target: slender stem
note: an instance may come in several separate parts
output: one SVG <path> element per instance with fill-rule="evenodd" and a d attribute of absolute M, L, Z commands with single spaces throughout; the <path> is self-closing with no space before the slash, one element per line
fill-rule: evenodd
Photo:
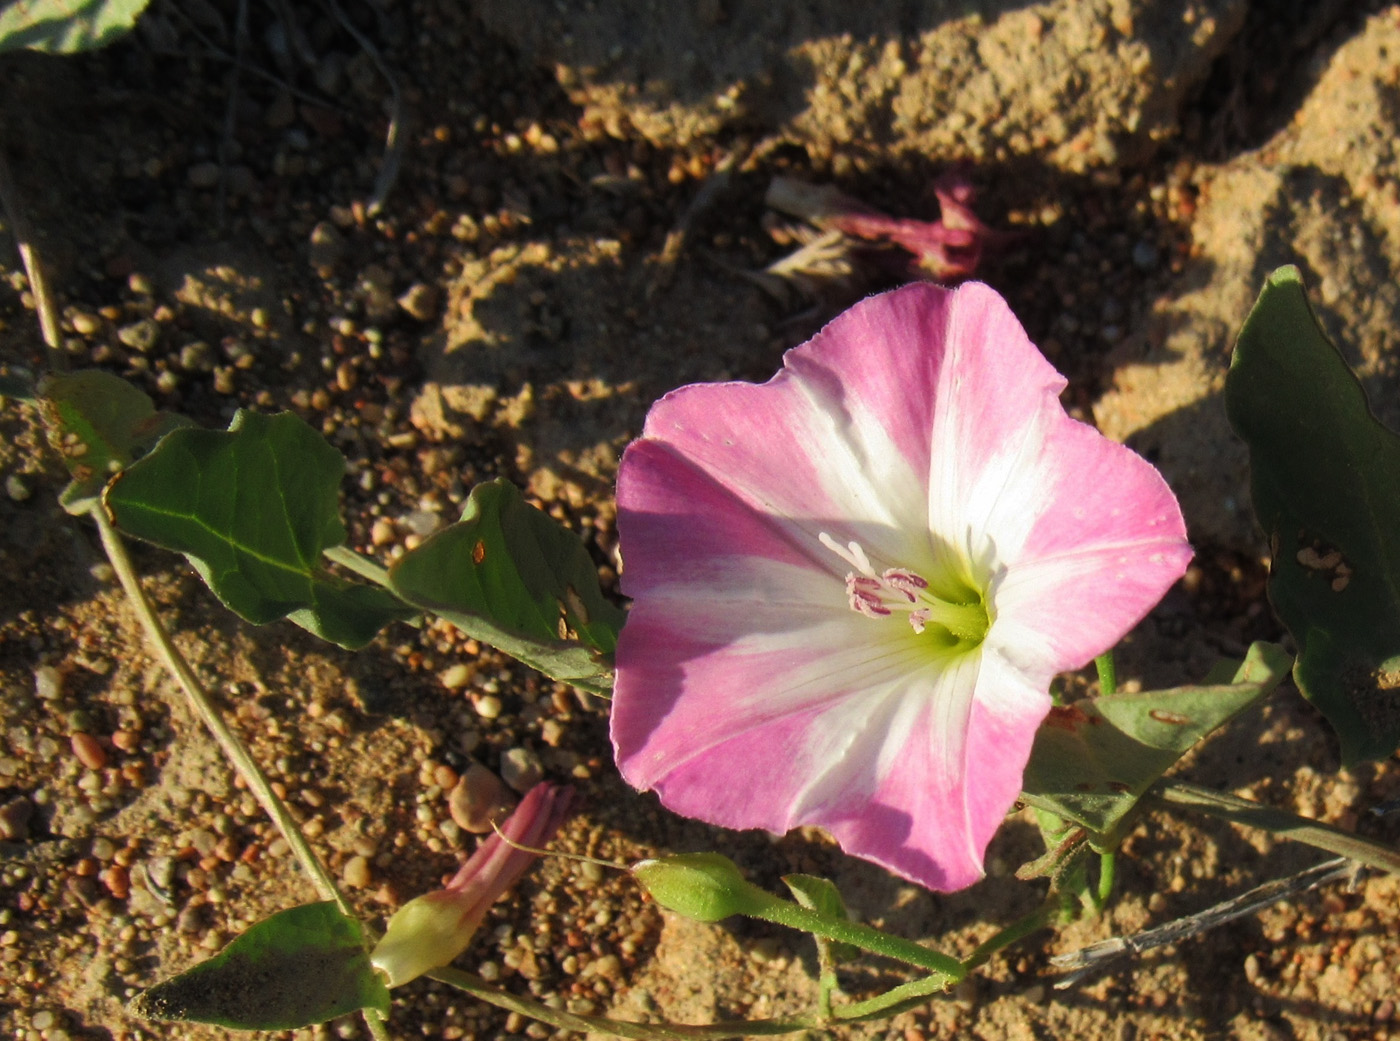
<path fill-rule="evenodd" d="M 645 1041 L 717 1041 L 721 1039 L 782 1034 L 821 1028 L 821 1022 L 812 1016 L 783 1020 L 763 1020 L 726 1022 L 698 1025 L 636 1023 L 595 1016 L 586 1016 L 551 1008 L 541 1003 L 496 989 L 479 977 L 458 969 L 444 967 L 425 974 L 430 978 L 464 991 L 492 1005 L 533 1018 L 561 1029 L 582 1032 L 598 1032 Z"/>
<path fill-rule="evenodd" d="M 343 914 L 354 916 L 350 906 L 327 871 L 315 856 L 296 822 L 242 742 L 225 724 L 206 692 L 173 643 L 146 596 L 121 538 L 99 506 L 88 511 L 97 525 L 105 551 L 158 656 L 176 678 L 196 713 L 202 720 L 248 787 L 277 826 L 299 863 L 309 876 L 322 900 L 334 901 Z"/>
<path fill-rule="evenodd" d="M 947 989 L 947 981 L 939 972 L 933 975 L 907 982 L 873 998 L 843 1006 L 834 1010 L 834 1018 L 841 1022 L 858 1022 L 893 1015 L 896 1008 L 912 1007 L 923 1003 L 931 996 Z"/>
<path fill-rule="evenodd" d="M 792 902 L 776 899 L 760 909 L 746 910 L 745 914 L 833 940 L 849 943 L 866 951 L 905 962 L 946 977 L 944 984 L 961 980 L 966 974 L 963 965 L 955 959 L 909 940 L 887 934 L 864 924 L 823 914 Z"/>
<path fill-rule="evenodd" d="M 1234 795 L 1175 780 L 1160 780 L 1149 789 L 1146 798 L 1168 807 L 1187 807 L 1243 826 L 1257 828 L 1343 856 L 1383 871 L 1400 874 L 1400 851 L 1320 823 Z"/>
<path fill-rule="evenodd" d="M 49 350 L 49 365 L 56 371 L 67 369 L 67 358 L 62 349 L 57 309 L 44 273 L 31 228 L 23 213 L 3 152 L 0 147 L 0 205 L 8 215 L 12 234 L 17 246 L 34 300 L 43 339 Z"/>
<path fill-rule="evenodd" d="M 1110 649 L 1096 658 L 1095 663 L 1100 686 L 1100 696 L 1108 696 L 1114 694 L 1117 688 L 1116 675 L 1116 667 L 1112 652 Z"/>
<path fill-rule="evenodd" d="M 1100 868 L 1095 903 L 1098 911 L 1102 912 L 1111 896 L 1116 877 L 1116 853 L 1110 851 L 1100 855 Z"/>
<path fill-rule="evenodd" d="M 1052 897 L 1033 911 L 1002 929 L 976 948 L 961 964 L 966 974 L 986 963 L 997 952 L 1050 924 L 1061 912 L 1060 900 Z"/>
<path fill-rule="evenodd" d="M 322 554 L 332 562 L 392 592 L 388 571 L 377 564 L 345 546 L 337 546 L 325 549 Z"/>

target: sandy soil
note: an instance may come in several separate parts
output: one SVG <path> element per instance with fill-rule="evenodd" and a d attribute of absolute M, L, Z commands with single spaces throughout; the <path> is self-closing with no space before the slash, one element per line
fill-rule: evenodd
<path fill-rule="evenodd" d="M 78 60 L 0 54 L 0 141 L 59 295 L 72 364 L 104 366 L 205 425 L 223 426 L 238 406 L 296 410 L 346 452 L 345 513 L 354 546 L 383 560 L 454 516 L 473 482 L 503 475 L 583 536 L 613 590 L 617 564 L 611 484 L 618 456 L 658 394 L 692 380 L 769 377 L 782 353 L 889 272 L 863 266 L 809 299 L 774 300 L 745 276 L 785 252 L 763 194 L 775 175 L 825 182 L 897 215 L 937 216 L 929 185 L 957 162 L 978 190 L 977 213 L 1005 235 L 979 266 L 1071 381 L 1066 403 L 1161 464 L 1186 504 L 1198 563 L 1124 647 L 1121 673 L 1143 686 L 1188 682 L 1253 639 L 1280 637 L 1263 599 L 1266 564 L 1250 526 L 1240 453 L 1223 424 L 1217 398 L 1230 339 L 1269 265 L 1299 260 L 1384 413 L 1395 406 L 1400 230 L 1394 145 L 1400 14 L 1384 5 L 1223 3 L 876 4 L 847 25 L 838 5 L 775 5 L 754 25 L 739 5 L 697 2 L 657 50 L 691 71 L 670 81 L 649 53 L 645 5 L 385 3 L 359 3 L 344 16 L 383 61 L 393 83 L 330 8 L 251 5 L 242 43 L 234 3 L 156 4 L 134 38 Z M 123 1011 L 134 992 L 208 955 L 254 920 L 315 895 L 145 647 L 91 530 L 55 505 L 64 480 L 28 406 L 7 400 L 0 420 L 0 1027 L 22 1039 L 214 1037 L 221 1031 L 145 1024 Z M 842 856 L 821 834 L 731 834 L 673 817 L 622 784 L 610 762 L 604 702 L 553 684 L 440 626 L 392 629 L 357 656 L 321 644 L 286 623 L 254 630 L 223 611 L 180 560 L 152 549 L 137 558 L 176 638 L 371 922 L 440 880 L 477 841 L 452 819 L 450 791 L 475 762 L 522 789 L 537 775 L 575 784 L 583 800 L 559 847 L 625 863 L 660 852 L 720 848 L 768 887 L 793 870 L 832 876 L 861 918 L 962 954 L 1038 901 L 1043 886 L 1010 877 L 1039 850 L 1028 816 L 1013 816 L 991 849 L 988 880 L 961 894 L 934 896 Z M 1054 990 L 1049 956 L 1176 918 L 1323 859 L 1319 853 L 1210 822 L 1152 814 L 1128 838 L 1112 910 L 1015 948 L 954 994 L 854 1037 L 1359 1039 L 1392 1037 L 1400 959 L 1400 884 L 1378 876 L 1304 895 L 1065 992 Z M 553 860 L 497 907 L 461 965 L 572 1010 L 691 1021 L 803 1011 L 815 1000 L 814 955 L 803 939 L 751 923 L 700 926 L 659 913 L 623 875 Z M 1400 762 L 1340 771 L 1334 738 L 1288 686 L 1182 765 L 1185 776 L 1394 841 L 1398 830 L 1366 811 L 1400 794 Z M 397 993 L 395 1037 L 544 1038 L 551 1032 L 423 981 Z M 44 358 L 24 275 L 0 226 L 0 359 L 7 373 L 37 372 Z M 382 212 L 369 214 L 397 92 L 403 152 Z M 287 1036 L 359 1038 L 364 1028 L 349 1019 Z M 864 967 L 844 979 L 852 994 L 896 978 Z"/>

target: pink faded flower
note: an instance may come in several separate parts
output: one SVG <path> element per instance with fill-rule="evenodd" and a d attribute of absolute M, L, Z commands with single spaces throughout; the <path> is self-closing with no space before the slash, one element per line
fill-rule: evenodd
<path fill-rule="evenodd" d="M 784 177 L 774 178 L 764 201 L 771 207 L 804 219 L 817 226 L 859 239 L 893 244 L 914 257 L 911 263 L 904 265 L 907 277 L 953 282 L 971 277 L 980 262 L 985 248 L 1013 237 L 990 229 L 971 211 L 976 191 L 964 173 L 954 170 L 932 184 L 941 209 L 938 221 L 892 217 L 840 191 L 833 186 L 819 186 Z"/>
<path fill-rule="evenodd" d="M 448 964 L 465 950 L 492 903 L 516 882 L 537 858 L 536 854 L 513 847 L 511 843 L 537 848 L 549 841 L 569 815 L 574 791 L 566 786 L 543 783 L 534 785 L 497 833 L 487 837 L 443 890 L 434 891 L 409 901 L 393 915 L 382 938 L 371 953 L 371 963 L 386 975 L 390 987 L 405 983 L 433 969 Z"/>
<path fill-rule="evenodd" d="M 821 825 L 847 850 L 937 890 L 958 889 L 980 878 L 986 845 L 1017 796 L 1035 731 L 1051 706 L 1047 688 L 1056 673 L 1081 667 L 1118 641 L 1182 574 L 1191 555 L 1178 505 L 1158 473 L 1135 454 L 1066 415 L 1057 398 L 1066 383 L 1036 350 L 1002 299 L 985 285 L 970 283 L 952 291 L 921 283 L 862 301 L 785 357 L 783 370 L 766 384 L 727 383 L 683 387 L 658 401 L 620 467 L 618 496 L 624 591 L 635 600 L 618 647 L 611 733 L 622 775 L 679 813 L 722 825 L 782 832 L 800 825 Z"/>

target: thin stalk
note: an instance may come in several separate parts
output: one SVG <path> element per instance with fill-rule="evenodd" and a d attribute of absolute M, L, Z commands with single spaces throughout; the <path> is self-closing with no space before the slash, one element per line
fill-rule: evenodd
<path fill-rule="evenodd" d="M 321 899 L 335 902 L 343 914 L 354 916 L 351 908 L 331 877 L 312 851 L 296 822 L 242 742 L 225 724 L 203 687 L 173 643 L 145 594 L 122 540 L 99 506 L 89 511 L 99 530 L 104 549 L 158 656 L 179 682 L 193 708 L 216 740 L 223 752 L 280 831 L 300 865 L 310 878 Z"/>
<path fill-rule="evenodd" d="M 500 1008 L 518 1013 L 562 1029 L 580 1032 L 598 1032 L 645 1041 L 719 1041 L 723 1039 L 784 1034 L 820 1028 L 823 1024 L 815 1017 L 800 1017 L 784 1020 L 737 1021 L 698 1025 L 636 1023 L 595 1016 L 586 1016 L 551 1008 L 539 1002 L 498 990 L 479 977 L 458 969 L 444 967 L 425 974 L 430 978 L 459 989 Z"/>
<path fill-rule="evenodd" d="M 158 656 L 178 681 L 194 710 L 209 730 L 225 755 L 278 828 L 298 862 L 309 877 L 321 898 L 335 903 L 342 914 L 354 918 L 354 912 L 332 878 L 311 849 L 297 823 L 237 735 L 226 725 L 201 684 L 170 638 L 144 591 L 121 538 L 99 506 L 88 511 L 97 525 L 105 551 Z M 374 1041 L 390 1041 L 382 1014 L 373 1009 L 363 1009 L 363 1018 Z"/>
<path fill-rule="evenodd" d="M 1146 798 L 1168 808 L 1185 807 L 1244 826 L 1265 830 L 1284 838 L 1308 844 L 1383 871 L 1400 874 L 1400 851 L 1329 826 L 1225 792 L 1220 792 L 1177 780 L 1160 780 L 1149 789 Z"/>
<path fill-rule="evenodd" d="M 966 975 L 987 962 L 996 953 L 1031 934 L 1051 924 L 1060 913 L 1061 907 L 1059 899 L 1051 898 L 1033 911 L 1002 929 L 977 947 L 960 963 Z"/>
<path fill-rule="evenodd" d="M 63 352 L 57 308 L 51 293 L 34 240 L 33 232 L 22 210 L 2 148 L 0 148 L 0 206 L 8 214 L 11 232 L 15 240 L 34 300 L 43 339 L 48 349 L 50 367 L 55 371 L 67 370 L 67 357 Z"/>
<path fill-rule="evenodd" d="M 343 545 L 323 549 L 323 555 L 330 561 L 391 592 L 388 570 Z"/>
<path fill-rule="evenodd" d="M 928 998 L 947 989 L 947 980 L 940 972 L 930 976 L 905 983 L 873 998 L 836 1008 L 833 1012 L 834 1020 L 844 1023 L 850 1023 L 888 1017 L 906 1009 L 925 1003 Z"/>
<path fill-rule="evenodd" d="M 1100 686 L 1100 696 L 1108 696 L 1114 694 L 1117 688 L 1116 677 L 1116 666 L 1111 649 L 1096 658 L 1095 663 Z"/>
<path fill-rule="evenodd" d="M 1107 852 L 1100 855 L 1100 869 L 1096 893 L 1095 903 L 1098 911 L 1102 912 L 1109 900 L 1115 883 L 1116 873 L 1116 852 Z"/>
<path fill-rule="evenodd" d="M 861 923 L 823 914 L 788 901 L 776 899 L 770 905 L 757 909 L 744 910 L 745 914 L 829 939 L 851 944 L 866 951 L 904 962 L 946 977 L 945 983 L 960 981 L 966 974 L 963 965 L 955 959 L 909 940 L 887 934 Z"/>

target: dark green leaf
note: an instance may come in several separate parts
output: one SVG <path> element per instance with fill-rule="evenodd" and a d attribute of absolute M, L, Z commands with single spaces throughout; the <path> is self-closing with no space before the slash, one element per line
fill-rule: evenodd
<path fill-rule="evenodd" d="M 286 616 L 321 637 L 351 649 L 365 645 L 388 622 L 415 614 L 383 589 L 347 582 L 324 570 L 322 550 L 341 544 L 347 535 L 338 515 L 337 489 L 344 472 L 344 458 L 317 432 L 290 412 L 269 417 L 240 409 L 227 432 L 185 428 L 169 435 L 148 455 L 122 472 L 107 488 L 102 500 L 115 525 L 132 535 L 185 554 L 220 600 L 244 619 L 261 625 Z"/>
<path fill-rule="evenodd" d="M 1359 382 L 1316 323 L 1295 267 L 1273 272 L 1241 332 L 1226 383 L 1226 404 L 1232 427 L 1249 445 L 1252 495 L 1256 515 L 1269 541 L 1272 567 L 1269 589 L 1274 610 L 1292 634 L 1299 650 L 1294 680 L 1339 733 L 1344 763 L 1385 758 L 1400 744 L 1400 440 L 1373 417 Z"/>
<path fill-rule="evenodd" d="M 59 498 L 69 513 L 82 513 L 92 506 L 104 483 L 168 433 L 191 422 L 176 414 L 156 411 L 150 397 L 128 382 L 102 370 L 86 370 L 68 374 L 57 374 L 47 377 L 40 386 L 40 405 L 50 443 L 62 457 L 73 479 Z"/>
<path fill-rule="evenodd" d="M 404 601 L 446 618 L 464 632 L 511 655 L 551 677 L 602 694 L 611 693 L 611 657 L 624 616 L 600 591 L 596 568 L 578 537 L 524 500 L 519 491 L 506 481 L 494 480 L 474 487 L 460 519 L 396 561 L 389 574 L 392 587 Z"/>
<path fill-rule="evenodd" d="M 70 53 L 98 48 L 109 44 L 130 30 L 150 0 L 0 0 L 0 52 L 22 48 L 26 48 L 53 53 Z"/>
<path fill-rule="evenodd" d="M 1023 780 L 1024 798 L 1031 805 L 1083 826 L 1096 837 L 1093 844 L 1100 849 L 1113 847 L 1115 830 L 1148 788 L 1194 744 L 1273 688 L 1286 676 L 1291 659 L 1275 644 L 1255 643 L 1229 684 L 1189 687 L 1087 699 L 1053 709 L 1039 730 Z"/>
<path fill-rule="evenodd" d="M 850 916 L 843 899 L 836 885 L 826 878 L 803 874 L 788 874 L 782 878 L 799 905 L 834 918 L 850 920 Z M 832 962 L 839 963 L 854 960 L 861 955 L 860 949 L 854 945 L 839 941 L 831 941 L 817 936 L 818 945 L 825 944 Z"/>
<path fill-rule="evenodd" d="M 317 1024 L 367 1007 L 387 1014 L 390 1004 L 388 988 L 371 966 L 359 923 L 340 912 L 332 901 L 299 906 L 276 914 L 252 926 L 212 958 L 137 995 L 129 1009 L 143 1019 L 208 1023 L 236 1029 L 282 1030 Z"/>

